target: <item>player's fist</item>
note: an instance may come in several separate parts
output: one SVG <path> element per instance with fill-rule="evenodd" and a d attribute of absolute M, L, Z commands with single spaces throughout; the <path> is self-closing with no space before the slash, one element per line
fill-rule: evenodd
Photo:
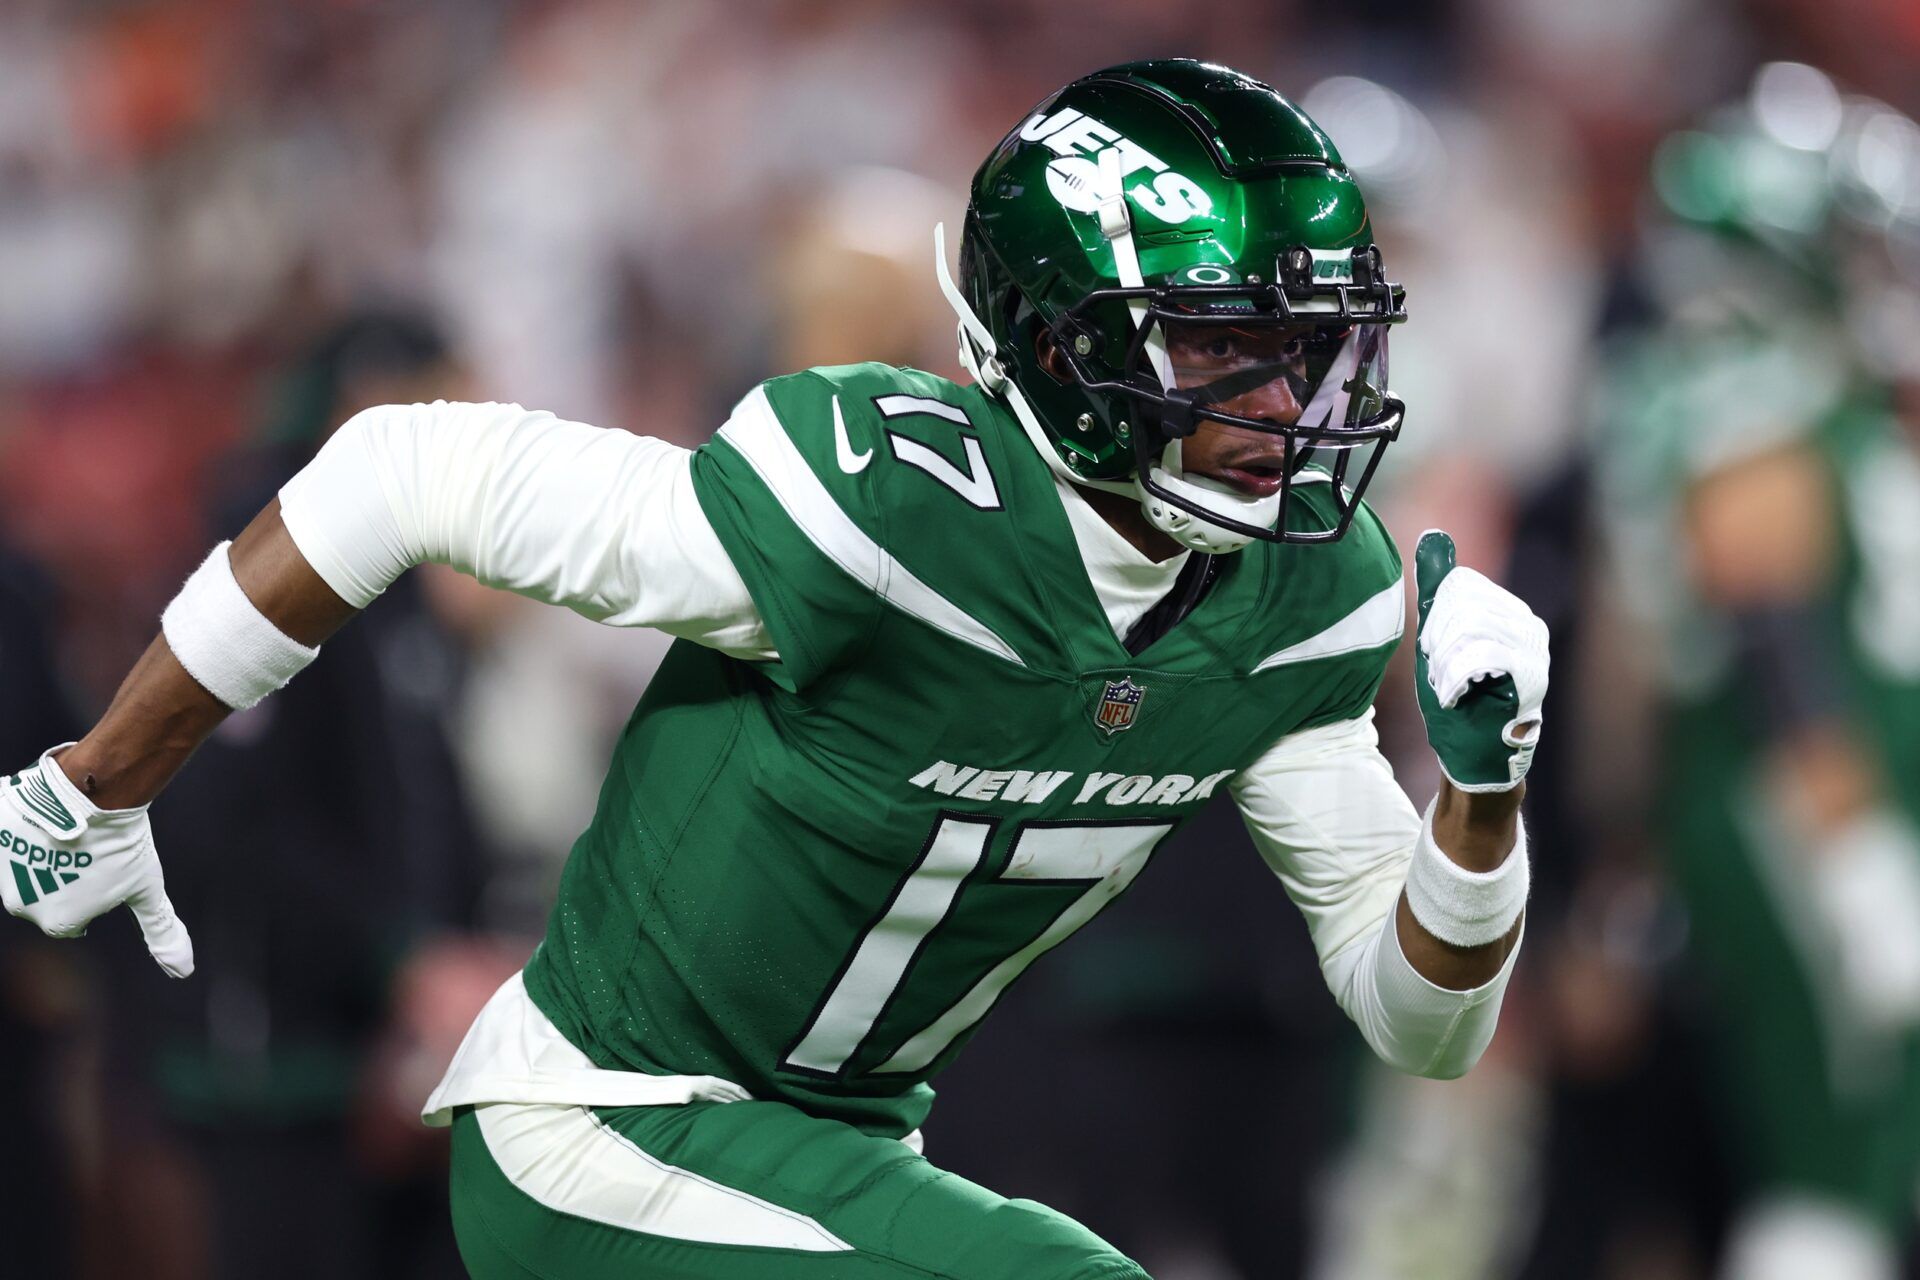
<path fill-rule="evenodd" d="M 1523 601 L 1474 570 L 1456 567 L 1454 541 L 1440 530 L 1424 532 L 1415 551 L 1418 614 L 1416 689 L 1429 740 L 1449 781 L 1459 790 L 1470 792 L 1507 791 L 1519 785 L 1530 766 L 1539 735 L 1549 670 L 1548 629 Z"/>
<path fill-rule="evenodd" d="M 124 903 L 135 915 L 150 953 L 169 976 L 186 978 L 194 969 L 192 942 L 166 894 L 146 808 L 99 810 L 77 789 L 52 758 L 56 746 L 30 767 L 0 780 L 0 859 L 8 864 L 0 874 L 0 897 L 9 913 L 33 922 L 51 937 L 80 937 L 93 919 Z"/>

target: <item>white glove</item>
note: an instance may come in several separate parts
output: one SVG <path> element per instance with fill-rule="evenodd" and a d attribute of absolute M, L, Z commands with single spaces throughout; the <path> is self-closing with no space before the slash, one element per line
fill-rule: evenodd
<path fill-rule="evenodd" d="M 0 875 L 0 898 L 10 914 L 30 920 L 53 938 L 81 937 L 92 920 L 124 903 L 135 915 L 150 953 L 164 971 L 177 979 L 190 975 L 194 967 L 192 941 L 167 896 L 146 807 L 101 811 L 79 791 L 50 757 L 70 744 L 63 744 L 42 755 L 34 765 L 0 782 L 0 852 L 8 866 Z"/>
<path fill-rule="evenodd" d="M 1416 692 L 1431 745 L 1449 782 L 1458 790 L 1475 793 L 1510 791 L 1524 781 L 1538 742 L 1550 663 L 1548 628 L 1521 599 L 1470 568 L 1456 568 L 1454 541 L 1441 530 L 1427 530 L 1415 548 L 1418 622 L 1416 654 Z"/>

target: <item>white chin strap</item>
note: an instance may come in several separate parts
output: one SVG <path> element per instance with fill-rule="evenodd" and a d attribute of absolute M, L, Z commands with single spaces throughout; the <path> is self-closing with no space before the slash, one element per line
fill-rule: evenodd
<path fill-rule="evenodd" d="M 990 393 L 1006 401 L 1037 451 L 1057 476 L 1082 487 L 1131 496 L 1139 501 L 1151 524 L 1187 548 L 1209 554 L 1224 554 L 1244 548 L 1252 540 L 1145 492 L 1137 480 L 1113 481 L 1089 479 L 1076 474 L 1060 455 L 1022 391 L 992 354 L 993 336 L 957 288 L 948 267 L 943 224 L 935 224 L 936 276 L 943 295 L 958 317 L 958 357 L 963 367 Z M 1196 504 L 1256 527 L 1272 527 L 1278 515 L 1279 494 L 1254 499 L 1204 477 L 1186 477 L 1181 467 L 1179 440 L 1168 444 L 1159 464 L 1149 468 L 1154 483 Z M 1115 196 L 1100 207 L 1101 225 L 1113 246 L 1118 278 L 1123 286 L 1137 287 L 1143 284 L 1124 201 Z M 1147 335 L 1147 355 L 1163 388 L 1173 386 L 1162 335 L 1156 330 Z M 1144 299 L 1131 299 L 1128 304 L 1135 326 L 1145 326 L 1148 308 Z M 1108 189 L 1119 190 L 1117 181 Z"/>
<path fill-rule="evenodd" d="M 1280 492 L 1253 498 L 1209 478 L 1176 475 L 1159 465 L 1149 469 L 1153 483 L 1205 508 L 1257 527 L 1271 528 L 1279 515 Z M 1241 550 L 1253 540 L 1250 535 L 1235 532 L 1164 500 L 1151 493 L 1142 491 L 1142 507 L 1151 523 L 1184 546 L 1208 554 L 1225 554 Z M 1168 447 L 1177 459 L 1178 441 Z"/>
<path fill-rule="evenodd" d="M 961 364 L 984 389 L 1006 401 L 1037 451 L 1057 476 L 1081 486 L 1138 497 L 1141 491 L 1135 481 L 1108 481 L 1088 479 L 1075 474 L 1056 449 L 1023 393 L 992 354 L 994 338 L 955 285 L 948 267 L 944 239 L 944 224 L 935 224 L 936 275 L 943 294 L 958 317 L 958 357 Z"/>

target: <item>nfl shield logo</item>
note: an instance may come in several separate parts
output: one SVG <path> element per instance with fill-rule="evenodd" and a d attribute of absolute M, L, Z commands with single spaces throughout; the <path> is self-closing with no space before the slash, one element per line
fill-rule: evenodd
<path fill-rule="evenodd" d="M 1134 723 L 1145 689 L 1126 678 L 1107 683 L 1096 713 L 1096 722 L 1103 731 L 1110 735 L 1130 727 Z"/>

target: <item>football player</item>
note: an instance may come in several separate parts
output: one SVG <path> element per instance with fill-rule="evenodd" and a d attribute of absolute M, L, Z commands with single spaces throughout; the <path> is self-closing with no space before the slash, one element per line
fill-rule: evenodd
<path fill-rule="evenodd" d="M 1660 636 L 1658 772 L 1654 811 L 1666 864 L 1689 911 L 1693 949 L 1714 982 L 1726 1131 L 1745 1186 L 1722 1274 L 1730 1280 L 1893 1280 L 1912 1232 L 1914 1183 L 1920 1168 L 1920 613 L 1920 126 L 1882 103 L 1847 96 L 1814 67 L 1771 63 L 1743 99 L 1661 145 L 1653 178 L 1660 204 L 1641 255 L 1660 313 L 1611 363 L 1599 471 L 1627 599 Z"/>
<path fill-rule="evenodd" d="M 680 639 L 623 734 L 591 825 L 574 846 L 545 942 L 482 1013 L 425 1112 L 454 1130 L 453 1216 L 467 1264 L 480 1277 L 1140 1277 L 1140 1268 L 1079 1224 L 948 1175 L 918 1153 L 936 1076 L 1018 975 L 1129 888 L 1171 833 L 1218 792 L 1229 792 L 1308 924 L 1331 990 L 1381 1057 L 1410 1073 L 1457 1076 L 1486 1046 L 1518 948 L 1528 871 L 1517 806 L 1541 726 L 1547 632 L 1522 603 L 1454 559 L 1444 533 L 1417 548 L 1420 703 L 1448 782 L 1422 819 L 1378 754 L 1370 704 L 1404 623 L 1401 560 L 1361 494 L 1403 413 L 1386 382 L 1388 328 L 1404 317 L 1355 185 L 1327 136 L 1273 89 L 1217 65 L 1166 60 L 1109 68 L 1066 86 L 1008 135 L 975 176 L 955 284 L 938 258 L 972 385 L 879 364 L 813 369 L 753 389 L 709 444 L 695 452 L 506 405 L 391 405 L 354 417 L 248 528 L 195 572 L 99 725 L 9 780 L 7 906 L 61 936 L 126 901 L 168 973 L 189 973 L 192 947 L 165 894 L 144 807 L 218 719 L 275 689 L 409 566 L 432 560 L 615 625 L 660 627 Z M 1205 1062 L 1168 1088 L 1206 1089 Z"/>

